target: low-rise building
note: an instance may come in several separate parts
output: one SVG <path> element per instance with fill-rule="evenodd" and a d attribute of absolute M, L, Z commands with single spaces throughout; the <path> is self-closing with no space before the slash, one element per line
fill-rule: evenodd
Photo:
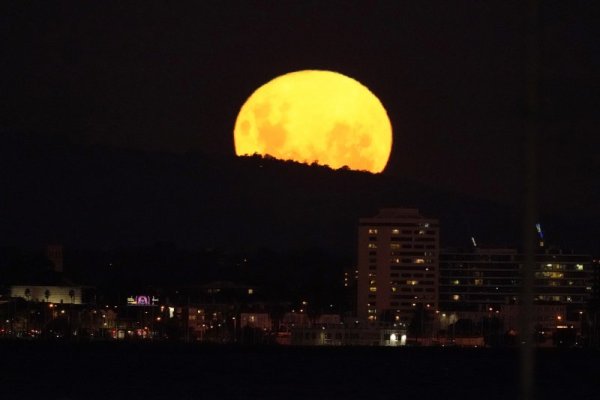
<path fill-rule="evenodd" d="M 309 327 L 295 327 L 292 329 L 291 340 L 291 345 L 318 346 L 402 346 L 406 345 L 406 331 L 404 328 L 391 326 L 380 326 L 376 324 L 356 324 L 339 323 L 335 324 L 315 324 Z"/>
<path fill-rule="evenodd" d="M 82 286 L 66 286 L 44 285 L 14 285 L 10 287 L 10 297 L 21 297 L 27 301 L 40 302 L 74 304 L 82 304 Z"/>

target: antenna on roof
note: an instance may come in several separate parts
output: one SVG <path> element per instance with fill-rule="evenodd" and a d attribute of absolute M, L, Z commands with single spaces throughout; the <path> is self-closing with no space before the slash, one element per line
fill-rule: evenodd
<path fill-rule="evenodd" d="M 544 247 L 544 237 L 540 222 L 535 224 L 539 239 L 539 245 L 540 247 Z"/>
<path fill-rule="evenodd" d="M 477 247 L 477 245 L 476 241 L 474 237 L 471 237 L 471 241 L 473 245 L 473 247 Z"/>

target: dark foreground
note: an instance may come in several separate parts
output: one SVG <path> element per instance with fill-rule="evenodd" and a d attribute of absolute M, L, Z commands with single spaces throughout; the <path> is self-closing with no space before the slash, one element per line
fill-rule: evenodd
<path fill-rule="evenodd" d="M 1 368 L 0 399 L 173 399 L 470 399 L 516 399 L 518 395 L 518 353 L 513 350 L 432 348 L 332 348 L 200 346 L 173 344 L 90 343 L 81 344 L 31 342 L 0 342 Z M 536 362 L 536 399 L 600 399 L 600 353 L 593 351 L 552 349 L 538 352 Z"/>

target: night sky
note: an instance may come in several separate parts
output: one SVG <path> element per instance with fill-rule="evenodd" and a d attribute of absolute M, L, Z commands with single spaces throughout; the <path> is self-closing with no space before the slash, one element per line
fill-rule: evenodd
<path fill-rule="evenodd" d="M 159 2 L 13 2 L 1 6 L 0 109 L 0 135 L 27 135 L 29 141 L 67 140 L 75 149 L 105 148 L 106 157 L 93 153 L 112 174 L 131 165 L 114 157 L 115 151 L 132 151 L 150 156 L 155 166 L 198 153 L 229 163 L 233 157 L 233 126 L 240 107 L 254 90 L 277 75 L 303 69 L 334 70 L 359 80 L 378 96 L 388 111 L 395 134 L 392 156 L 384 175 L 437 190 L 517 208 L 522 202 L 525 121 L 527 1 L 409 1 L 363 2 L 323 1 L 204 1 L 187 4 Z M 597 24 L 589 1 L 557 1 L 541 1 L 541 36 L 539 171 L 540 210 L 576 226 L 581 221 L 590 226 L 600 223 L 600 188 L 598 184 L 598 97 L 600 56 Z M 37 176 L 33 167 L 21 176 L 4 160 L 4 188 L 16 194 L 2 213 L 9 229 L 3 233 L 5 243 L 14 239 L 7 231 L 16 231 L 20 242 L 28 241 L 23 224 L 35 225 L 53 207 L 39 205 L 48 191 L 20 182 Z M 96 238 L 109 234 L 110 228 L 74 223 L 84 213 L 75 201 L 63 216 L 81 236 L 92 230 Z M 104 189 L 94 186 L 95 178 L 69 175 L 68 183 L 83 181 L 82 203 Z M 225 202 L 228 208 L 243 207 L 234 188 L 220 191 L 214 202 Z M 57 161 L 28 149 L 26 164 L 42 166 Z M 52 237 L 49 219 L 36 225 L 34 238 Z M 60 171 L 77 170 L 76 156 L 54 172 L 56 181 L 62 180 Z M 208 183 L 197 183 L 206 191 L 223 185 L 215 177 L 217 167 Z M 181 198 L 166 180 L 156 190 Z M 111 207 L 97 207 L 97 219 L 110 219 Z M 311 200 L 319 202 L 318 187 L 307 184 Z M 175 223 L 162 221 L 160 230 L 178 229 Z M 379 205 L 372 201 L 362 212 L 374 213 Z M 19 199 L 36 195 L 39 202 L 22 203 Z M 59 154 L 76 152 L 67 146 Z M 143 226 L 149 225 L 150 205 Z M 121 208 L 120 217 L 130 211 Z"/>

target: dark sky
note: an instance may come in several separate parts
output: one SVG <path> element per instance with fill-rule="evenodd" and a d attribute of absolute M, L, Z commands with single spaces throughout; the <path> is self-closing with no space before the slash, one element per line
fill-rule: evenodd
<path fill-rule="evenodd" d="M 61 135 L 83 144 L 100 144 L 139 150 L 182 153 L 194 151 L 233 157 L 232 127 L 239 108 L 256 87 L 281 74 L 300 69 L 328 69 L 348 75 L 368 86 L 387 108 L 394 130 L 394 148 L 386 173 L 407 178 L 432 186 L 509 204 L 518 204 L 523 182 L 526 47 L 527 1 L 395 1 L 373 2 L 317 1 L 204 1 L 187 3 L 150 1 L 10 2 L 1 6 L 0 109 L 0 129 L 31 132 L 52 137 Z M 600 58 L 597 23 L 589 1 L 555 1 L 542 2 L 540 31 L 541 41 L 540 103 L 542 107 L 539 147 L 539 191 L 541 209 L 565 216 L 600 218 L 599 164 L 596 155 L 598 147 Z"/>

